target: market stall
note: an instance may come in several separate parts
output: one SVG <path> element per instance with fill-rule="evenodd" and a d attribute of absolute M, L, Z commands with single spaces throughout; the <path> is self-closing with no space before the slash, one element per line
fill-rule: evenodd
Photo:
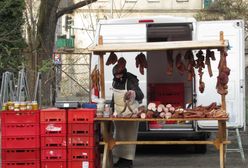
<path fill-rule="evenodd" d="M 149 51 L 167 51 L 175 49 L 205 50 L 210 49 L 217 49 L 220 53 L 220 60 L 218 68 L 219 70 L 219 75 L 217 79 L 217 83 L 216 87 L 217 91 L 220 95 L 221 99 L 221 106 L 216 110 L 211 110 L 211 113 L 206 113 L 198 109 L 195 111 L 186 111 L 182 109 L 178 109 L 178 114 L 171 117 L 162 117 L 158 118 L 148 117 L 132 117 L 126 118 L 109 116 L 111 117 L 98 117 L 94 120 L 102 123 L 102 129 L 104 149 L 103 159 L 102 166 L 104 168 L 111 167 L 112 163 L 112 158 L 111 151 L 115 145 L 132 144 L 152 144 L 156 145 L 163 144 L 210 144 L 215 146 L 219 150 L 220 164 L 220 168 L 225 168 L 225 145 L 231 142 L 227 141 L 226 130 L 226 121 L 228 120 L 228 116 L 226 112 L 226 102 L 225 97 L 227 93 L 228 72 L 229 68 L 227 66 L 226 59 L 227 53 L 228 41 L 224 40 L 223 31 L 220 34 L 220 40 L 204 41 L 184 41 L 162 42 L 155 42 L 124 44 L 103 44 L 102 36 L 99 39 L 99 43 L 94 47 L 90 49 L 95 53 L 93 54 L 99 55 L 100 61 L 100 78 L 101 98 L 105 98 L 104 69 L 104 55 L 108 52 L 126 52 Z M 184 121 L 213 120 L 218 121 L 218 132 L 216 138 L 212 140 L 202 141 L 115 141 L 112 137 L 110 127 L 112 121 L 125 121 L 129 122 L 142 121 Z M 202 82 L 200 79 L 200 83 Z"/>

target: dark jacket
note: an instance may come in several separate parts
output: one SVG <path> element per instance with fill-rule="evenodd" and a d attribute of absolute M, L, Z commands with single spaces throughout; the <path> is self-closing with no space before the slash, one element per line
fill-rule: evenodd
<path fill-rule="evenodd" d="M 142 99 L 144 98 L 144 95 L 139 86 L 139 81 L 136 76 L 128 72 L 126 72 L 123 77 L 123 80 L 119 81 L 121 80 L 114 78 L 113 81 L 112 85 L 114 89 L 125 90 L 126 79 L 127 81 L 127 90 L 131 90 L 135 91 L 136 95 L 135 100 L 136 100 L 140 103 L 142 103 Z M 114 108 L 114 97 L 113 95 L 111 103 L 111 107 Z"/>

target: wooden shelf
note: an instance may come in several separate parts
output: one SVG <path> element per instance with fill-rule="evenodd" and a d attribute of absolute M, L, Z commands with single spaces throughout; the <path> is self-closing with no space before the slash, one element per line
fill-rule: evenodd
<path fill-rule="evenodd" d="M 116 43 L 112 44 L 100 44 L 90 48 L 89 50 L 95 52 L 93 53 L 98 54 L 102 52 L 111 52 L 109 51 L 118 52 L 132 52 L 151 51 L 157 51 L 175 49 L 205 49 L 209 48 L 213 49 L 217 49 L 225 47 L 228 47 L 228 41 L 224 40 L 223 41 L 219 40 L 212 40 L 208 41 L 187 41 L 157 42 L 135 43 L 124 43 L 120 44 Z"/>

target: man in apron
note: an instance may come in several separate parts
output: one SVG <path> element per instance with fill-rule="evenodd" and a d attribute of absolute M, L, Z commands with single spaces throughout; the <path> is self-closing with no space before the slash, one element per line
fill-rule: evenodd
<path fill-rule="evenodd" d="M 113 112 L 119 117 L 130 117 L 136 111 L 144 96 L 139 86 L 139 81 L 136 76 L 128 72 L 125 67 L 118 67 L 118 64 L 114 66 L 113 71 L 114 78 L 113 81 L 113 97 L 111 105 L 112 109 L 113 107 Z M 125 140 L 129 141 L 133 141 L 137 140 L 139 122 L 135 122 L 115 121 L 114 124 L 114 139 L 121 141 Z M 133 164 L 133 161 L 135 157 L 136 145 L 117 145 L 113 150 L 113 155 L 120 159 L 114 164 L 114 168 L 132 168 Z"/>

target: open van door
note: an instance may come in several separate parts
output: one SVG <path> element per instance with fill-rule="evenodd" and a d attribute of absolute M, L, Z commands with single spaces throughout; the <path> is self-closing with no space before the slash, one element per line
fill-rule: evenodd
<path fill-rule="evenodd" d="M 231 71 L 229 77 L 228 89 L 228 93 L 226 97 L 227 111 L 229 114 L 229 122 L 227 122 L 227 127 L 232 128 L 245 128 L 245 88 L 244 84 L 245 74 L 245 66 L 244 43 L 244 22 L 240 20 L 232 20 L 230 21 L 211 21 L 197 22 L 196 35 L 196 40 L 215 40 L 219 37 L 220 31 L 224 31 L 224 39 L 229 40 L 230 50 L 227 51 L 228 54 L 227 59 L 227 64 Z M 203 80 L 205 83 L 205 91 L 201 94 L 198 88 L 199 88 L 199 77 L 200 76 L 196 75 L 196 81 L 197 105 L 208 105 L 213 102 L 221 103 L 220 97 L 215 88 L 216 84 L 218 73 L 219 52 L 215 52 L 216 60 L 211 62 L 211 66 L 213 71 L 213 76 L 210 78 L 206 67 L 204 70 L 203 76 Z M 199 121 L 198 125 L 200 129 L 211 129 L 217 127 L 217 122 L 211 121 Z"/>

